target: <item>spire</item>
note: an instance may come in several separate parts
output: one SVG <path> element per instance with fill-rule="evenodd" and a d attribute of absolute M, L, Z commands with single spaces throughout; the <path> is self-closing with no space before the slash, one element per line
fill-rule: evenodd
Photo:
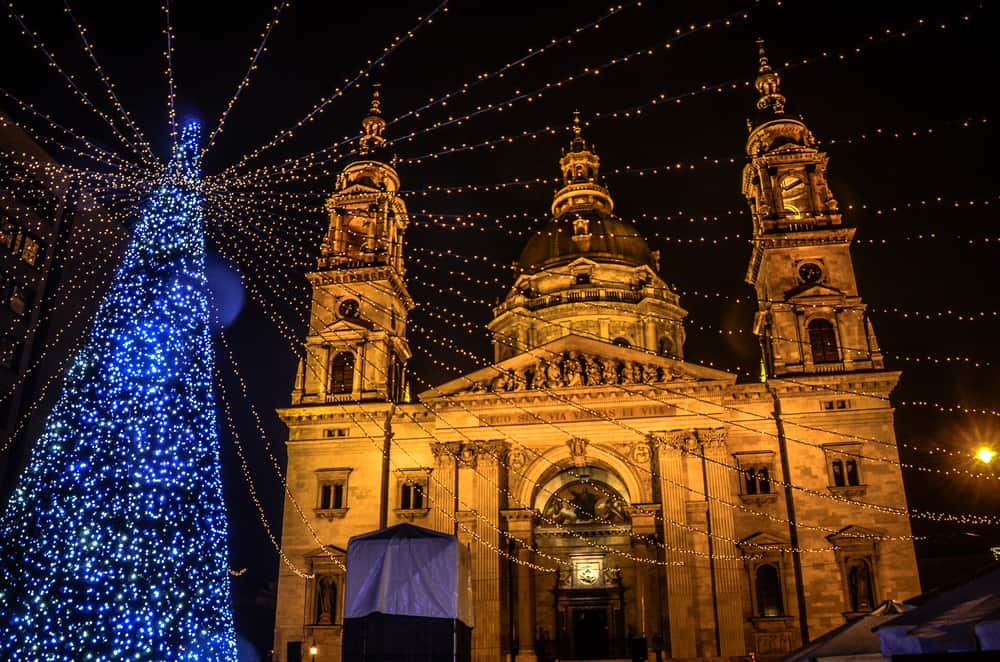
<path fill-rule="evenodd" d="M 570 152 L 580 152 L 587 151 L 586 143 L 582 137 L 582 128 L 580 120 L 580 111 L 576 110 L 573 114 L 574 115 L 572 128 L 573 134 L 573 138 L 570 144 Z"/>
<path fill-rule="evenodd" d="M 362 121 L 362 135 L 359 141 L 360 154 L 369 154 L 375 150 L 385 148 L 388 143 L 383 134 L 386 124 L 382 116 L 380 96 L 380 84 L 375 83 L 373 87 L 372 101 L 367 115 Z"/>
<path fill-rule="evenodd" d="M 764 47 L 764 41 L 761 37 L 756 40 L 759 50 L 759 71 L 754 85 L 760 95 L 756 105 L 759 110 L 771 108 L 776 115 L 783 115 L 786 98 L 780 93 L 780 76 L 769 64 Z"/>

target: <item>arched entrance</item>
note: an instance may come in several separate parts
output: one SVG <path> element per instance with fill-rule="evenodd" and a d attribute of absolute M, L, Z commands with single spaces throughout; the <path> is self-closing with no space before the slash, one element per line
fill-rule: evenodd
<path fill-rule="evenodd" d="M 597 466 L 568 468 L 552 477 L 537 493 L 536 506 L 542 514 L 540 525 L 534 531 L 539 548 L 566 561 L 553 581 L 551 592 L 537 596 L 541 626 L 539 639 L 548 657 L 557 657 L 562 660 L 623 658 L 627 656 L 628 638 L 627 598 L 632 592 L 635 570 L 627 555 L 631 547 L 631 527 L 628 514 L 628 492 L 622 480 L 612 472 Z"/>

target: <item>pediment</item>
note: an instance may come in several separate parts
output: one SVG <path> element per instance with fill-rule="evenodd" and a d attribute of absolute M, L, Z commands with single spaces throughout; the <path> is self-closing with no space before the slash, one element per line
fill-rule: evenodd
<path fill-rule="evenodd" d="M 789 548 L 789 540 L 779 537 L 767 532 L 757 532 L 740 540 L 737 545 L 740 549 L 749 548 Z"/>
<path fill-rule="evenodd" d="M 785 296 L 787 300 L 804 299 L 814 297 L 823 297 L 832 295 L 843 296 L 846 294 L 841 290 L 822 283 L 814 283 L 812 284 L 804 284 L 797 286 L 786 292 Z"/>
<path fill-rule="evenodd" d="M 421 394 L 421 400 L 461 393 L 574 389 L 676 382 L 719 381 L 733 384 L 737 378 L 734 374 L 603 341 L 570 334 L 557 339 L 529 351 L 455 379 Z"/>
<path fill-rule="evenodd" d="M 827 536 L 827 540 L 838 546 L 862 543 L 872 544 L 883 537 L 882 533 L 878 531 L 855 525 L 849 525 Z"/>
<path fill-rule="evenodd" d="M 324 338 L 343 339 L 345 335 L 349 335 L 352 333 L 365 334 L 375 328 L 374 322 L 358 317 L 352 318 L 340 318 L 333 321 L 331 323 L 319 330 L 318 335 Z"/>

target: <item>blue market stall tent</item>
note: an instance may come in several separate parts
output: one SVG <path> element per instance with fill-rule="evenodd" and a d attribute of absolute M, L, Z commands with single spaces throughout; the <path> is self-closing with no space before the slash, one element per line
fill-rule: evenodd
<path fill-rule="evenodd" d="M 471 579 L 468 549 L 453 536 L 407 524 L 402 524 L 351 538 L 348 545 L 342 660 L 374 662 L 463 662 L 471 659 L 471 630 L 473 626 Z"/>

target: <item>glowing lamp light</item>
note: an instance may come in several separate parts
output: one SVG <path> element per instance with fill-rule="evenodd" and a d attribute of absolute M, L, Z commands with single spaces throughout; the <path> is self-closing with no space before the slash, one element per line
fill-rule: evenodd
<path fill-rule="evenodd" d="M 989 447 L 983 446 L 975 450 L 975 458 L 985 464 L 989 464 L 993 461 L 997 454 L 996 451 Z"/>

